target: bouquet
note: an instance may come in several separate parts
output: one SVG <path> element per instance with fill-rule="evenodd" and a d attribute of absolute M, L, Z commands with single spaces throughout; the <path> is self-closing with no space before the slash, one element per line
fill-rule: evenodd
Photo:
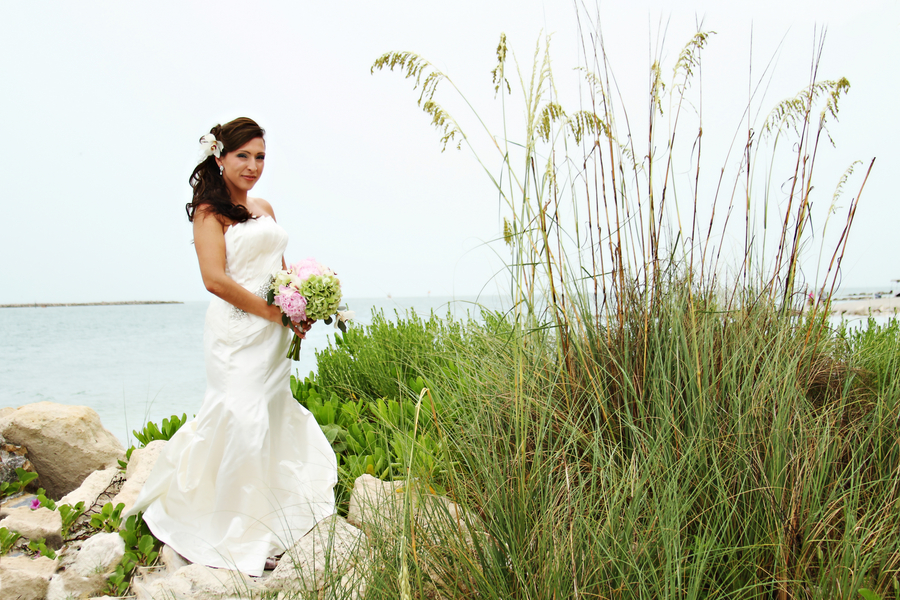
<path fill-rule="evenodd" d="M 287 270 L 281 270 L 274 274 L 272 283 L 267 295 L 267 304 L 278 306 L 282 312 L 282 320 L 285 326 L 311 320 L 323 320 L 327 325 L 334 321 L 336 327 L 345 332 L 347 322 L 353 318 L 354 313 L 341 306 L 341 290 L 340 281 L 332 270 L 320 264 L 314 258 L 308 258 L 290 266 Z M 301 339 L 295 333 L 288 351 L 287 357 L 299 361 Z"/>

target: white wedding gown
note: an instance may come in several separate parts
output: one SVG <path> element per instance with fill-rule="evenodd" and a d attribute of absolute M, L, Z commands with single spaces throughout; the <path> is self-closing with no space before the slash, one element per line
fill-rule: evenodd
<path fill-rule="evenodd" d="M 267 557 L 287 550 L 319 521 L 334 513 L 333 487 L 337 480 L 336 457 L 313 416 L 292 397 L 289 382 L 291 361 L 285 358 L 292 333 L 285 327 L 239 310 L 216 297 L 207 311 L 204 338 L 208 390 L 198 414 L 175 434 L 162 451 L 130 514 L 141 511 L 153 534 L 193 563 L 238 570 L 251 575 L 261 575 Z M 281 268 L 288 235 L 272 218 L 263 217 L 231 226 L 225 233 L 227 274 L 248 290 L 263 296 L 271 275 Z"/>

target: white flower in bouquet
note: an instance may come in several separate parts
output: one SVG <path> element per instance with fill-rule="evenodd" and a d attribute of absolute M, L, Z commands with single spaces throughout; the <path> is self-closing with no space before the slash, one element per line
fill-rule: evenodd
<path fill-rule="evenodd" d="M 285 326 L 315 320 L 323 320 L 327 325 L 335 320 L 335 326 L 341 330 L 346 332 L 346 324 L 352 320 L 354 313 L 341 306 L 341 290 L 340 281 L 332 269 L 320 264 L 312 258 L 307 258 L 273 275 L 273 280 L 267 298 L 268 303 L 281 307 Z M 295 334 L 287 356 L 299 361 L 300 338 Z"/>

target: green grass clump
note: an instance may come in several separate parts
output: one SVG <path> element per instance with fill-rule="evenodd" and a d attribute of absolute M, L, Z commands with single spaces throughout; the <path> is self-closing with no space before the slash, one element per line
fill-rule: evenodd
<path fill-rule="evenodd" d="M 404 323 L 355 339 L 359 350 L 322 361 L 330 385 L 345 394 L 399 397 L 408 404 L 417 400 L 406 379 L 418 373 L 434 402 L 430 430 L 442 446 L 434 469 L 416 471 L 420 487 L 434 481 L 468 512 L 463 520 L 439 518 L 429 526 L 410 511 L 401 531 L 375 532 L 375 571 L 366 598 L 855 598 L 861 590 L 887 598 L 900 597 L 900 417 L 897 368 L 900 355 L 900 326 L 896 323 L 855 332 L 832 328 L 826 318 L 868 169 L 850 203 L 832 252 L 825 253 L 825 231 L 858 161 L 838 177 L 833 196 L 823 198 L 811 178 L 850 82 L 817 79 L 822 39 L 811 60 L 810 78 L 797 94 L 766 112 L 756 91 L 749 95 L 738 125 L 703 122 L 701 57 L 714 37 L 699 29 L 666 68 L 660 42 L 649 75 L 649 103 L 630 119 L 612 71 L 597 17 L 581 7 L 578 22 L 585 43 L 575 101 L 554 82 L 548 42 L 537 45 L 531 67 L 517 63 L 502 34 L 492 81 L 502 116 L 502 135 L 495 134 L 477 113 L 472 130 L 488 134 L 483 144 L 437 102 L 438 87 L 459 89 L 430 62 L 411 52 L 386 52 L 371 69 L 398 70 L 420 90 L 418 105 L 431 116 L 445 146 L 451 140 L 472 150 L 491 179 L 503 222 L 497 241 L 507 246 L 510 311 L 446 334 L 438 324 L 409 324 L 422 339 L 394 335 Z M 710 171 L 703 148 L 721 128 L 736 143 Z M 393 456 L 413 476 L 417 440 Z M 524 126 L 513 134 L 506 115 L 524 114 Z M 762 90 L 770 74 L 767 68 L 747 89 Z M 821 248 L 815 262 L 804 255 L 814 243 Z M 516 94 L 506 75 L 519 72 Z M 385 375 L 379 361 L 396 367 Z M 480 149 L 499 154 L 482 160 Z"/>
<path fill-rule="evenodd" d="M 571 378 L 565 361 L 558 361 L 553 335 L 471 326 L 467 330 L 479 343 L 455 346 L 464 367 L 434 375 L 431 385 L 454 410 L 438 413 L 433 427 L 447 446 L 438 482 L 477 518 L 462 536 L 453 522 L 438 523 L 440 544 L 428 543 L 434 535 L 419 523 L 406 524 L 417 550 L 400 552 L 400 540 L 387 532 L 376 544 L 378 569 L 368 597 L 398 597 L 403 563 L 416 596 L 523 598 L 568 597 L 774 597 L 784 592 L 794 597 L 845 597 L 862 586 L 890 595 L 900 568 L 900 434 L 895 400 L 873 393 L 870 382 L 895 373 L 863 369 L 860 362 L 876 353 L 886 360 L 900 353 L 897 337 L 890 346 L 882 337 L 861 335 L 850 342 L 818 319 L 788 320 L 770 307 L 757 307 L 740 314 L 684 311 L 688 299 L 673 292 L 654 314 L 652 329 L 635 327 L 613 344 L 604 343 L 606 331 L 577 341 L 578 378 Z M 528 336 L 531 343 L 517 345 L 511 336 Z"/>

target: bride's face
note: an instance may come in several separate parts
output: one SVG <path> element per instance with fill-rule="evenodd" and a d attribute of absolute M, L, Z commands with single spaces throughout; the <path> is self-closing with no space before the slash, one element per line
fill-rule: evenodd
<path fill-rule="evenodd" d="M 222 175 L 230 192 L 238 191 L 244 193 L 252 189 L 261 176 L 264 168 L 266 144 L 262 138 L 254 138 L 236 150 L 227 152 L 222 158 L 216 161 L 224 168 Z"/>

